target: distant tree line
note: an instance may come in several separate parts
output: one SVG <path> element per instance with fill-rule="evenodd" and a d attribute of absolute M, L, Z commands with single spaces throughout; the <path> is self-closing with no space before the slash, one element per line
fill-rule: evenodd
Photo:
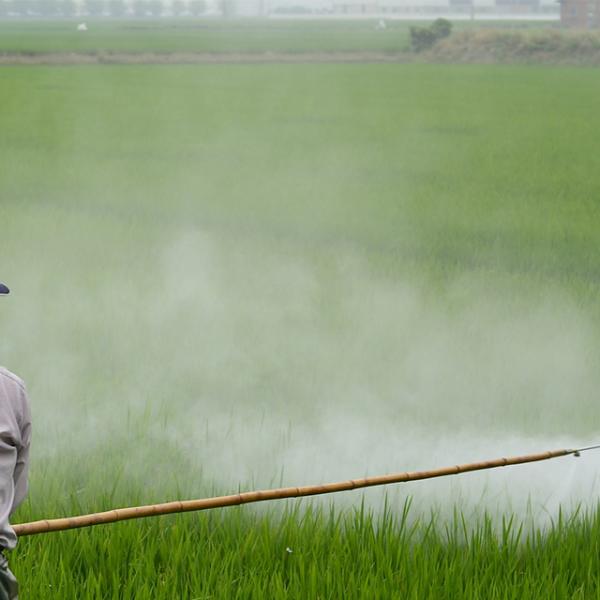
<path fill-rule="evenodd" d="M 170 15 L 178 17 L 189 16 L 201 16 L 207 11 L 207 5 L 206 0 L 173 0 L 173 2 L 165 2 L 157 0 L 83 0 L 79 3 L 74 0 L 0 0 L 0 18 L 13 17 L 19 17 L 66 18 L 78 16 L 95 17 L 112 17 L 117 18 L 131 16 L 140 18 L 165 16 Z M 222 13 L 225 17 L 234 12 L 234 0 L 222 0 L 219 4 Z"/>

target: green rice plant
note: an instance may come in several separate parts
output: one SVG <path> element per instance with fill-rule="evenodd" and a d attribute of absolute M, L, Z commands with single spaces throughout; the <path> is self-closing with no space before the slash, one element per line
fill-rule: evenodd
<path fill-rule="evenodd" d="M 463 457 L 476 460 L 512 450 L 544 450 L 549 441 L 593 438 L 597 430 L 599 241 L 596 101 L 600 88 L 594 70 L 505 66 L 365 65 L 143 66 L 3 68 L 0 90 L 0 199 L 2 274 L 14 292 L 0 308 L 2 362 L 25 378 L 32 396 L 35 430 L 30 496 L 15 522 L 283 484 L 295 485 L 394 470 L 442 466 Z M 28 598 L 480 598 L 596 598 L 600 519 L 594 503 L 594 461 L 553 465 L 557 471 L 505 471 L 491 479 L 453 480 L 457 489 L 416 486 L 388 491 L 387 503 L 376 495 L 334 497 L 334 504 L 305 503 L 225 510 L 24 539 L 10 560 Z M 580 512 L 561 501 L 576 492 Z"/>
<path fill-rule="evenodd" d="M 378 516 L 363 507 L 343 515 L 334 509 L 289 507 L 282 512 L 273 509 L 260 514 L 248 508 L 135 523 L 124 523 L 113 527 L 28 538 L 22 542 L 15 564 L 31 597 L 84 598 L 256 597 L 308 597 L 510 598 L 536 598 L 593 597 L 599 581 L 595 567 L 598 557 L 598 511 L 587 512 L 567 521 L 561 520 L 545 529 L 528 531 L 514 518 L 505 521 L 499 534 L 489 518 L 467 523 L 458 511 L 450 522 L 442 524 L 433 517 L 416 518 L 407 504 L 397 514 L 391 506 Z"/>

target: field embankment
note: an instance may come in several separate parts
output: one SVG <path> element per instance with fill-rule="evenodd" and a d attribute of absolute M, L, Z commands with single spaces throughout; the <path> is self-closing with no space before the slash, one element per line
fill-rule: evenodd
<path fill-rule="evenodd" d="M 390 50 L 374 49 L 318 49 L 288 50 L 284 48 L 228 51 L 204 49 L 186 49 L 170 51 L 151 49 L 119 49 L 25 50 L 5 50 L 0 53 L 0 65 L 155 64 L 301 64 L 402 63 L 433 63 L 528 64 L 569 65 L 592 66 L 600 65 L 600 33 L 579 31 L 494 29 L 485 28 L 459 31 L 437 42 L 432 49 L 424 52 L 414 52 L 407 48 Z"/>
<path fill-rule="evenodd" d="M 146 65 L 224 64 L 354 64 L 383 63 L 407 63 L 416 62 L 417 58 L 414 54 L 406 52 L 401 53 L 363 52 L 354 51 L 346 52 L 307 52 L 301 53 L 279 52 L 237 52 L 233 53 L 191 52 L 100 52 L 76 52 L 8 53 L 0 54 L 0 65 L 99 65 L 103 64 Z"/>

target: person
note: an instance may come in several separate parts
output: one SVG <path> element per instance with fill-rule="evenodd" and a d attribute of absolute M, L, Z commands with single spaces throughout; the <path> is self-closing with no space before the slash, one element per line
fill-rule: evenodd
<path fill-rule="evenodd" d="M 10 517 L 13 512 L 25 498 L 28 488 L 29 453 L 31 435 L 31 422 L 29 402 L 24 384 L 21 379 L 0 366 L 0 600 L 18 600 L 18 582 L 9 567 L 5 552 L 14 549 L 17 543 L 17 537 L 10 525 Z M 5 295 L 9 294 L 9 288 L 0 282 L 0 294 Z"/>

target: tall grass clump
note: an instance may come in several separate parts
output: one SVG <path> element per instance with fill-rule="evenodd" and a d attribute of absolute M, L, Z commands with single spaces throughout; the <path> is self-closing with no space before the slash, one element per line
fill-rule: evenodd
<path fill-rule="evenodd" d="M 445 19 L 439 18 L 426 27 L 409 27 L 411 48 L 415 52 L 422 52 L 431 48 L 439 41 L 449 36 L 452 31 L 452 23 Z"/>
<path fill-rule="evenodd" d="M 600 64 L 600 36 L 599 32 L 545 30 L 521 31 L 511 30 L 481 29 L 479 30 L 463 30 L 450 37 L 442 39 L 431 49 L 432 57 L 443 62 L 483 62 L 570 64 L 595 65 Z"/>

